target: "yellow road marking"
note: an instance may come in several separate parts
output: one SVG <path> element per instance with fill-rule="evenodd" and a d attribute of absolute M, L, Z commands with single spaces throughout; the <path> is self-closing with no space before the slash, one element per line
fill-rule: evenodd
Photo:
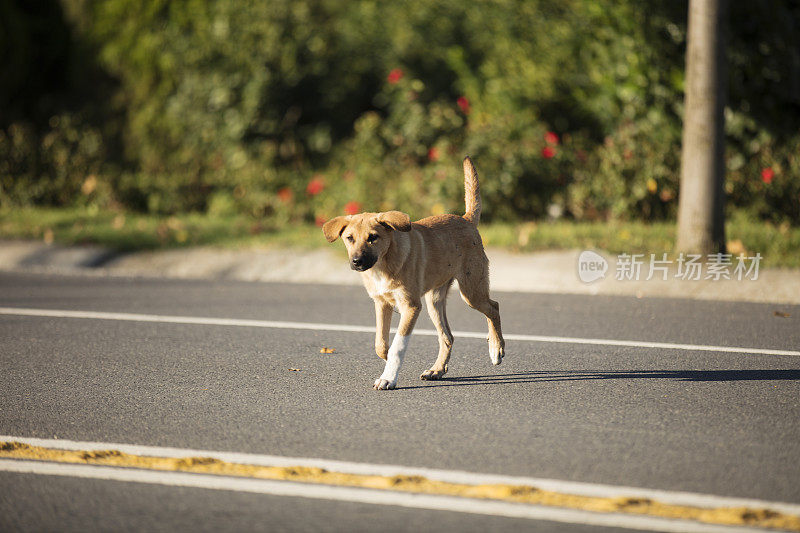
<path fill-rule="evenodd" d="M 300 466 L 290 467 L 264 466 L 230 462 L 208 457 L 194 457 L 174 458 L 129 454 L 114 450 L 68 450 L 36 446 L 14 441 L 0 441 L 0 457 L 66 463 L 79 463 L 167 471 L 175 471 L 321 484 L 493 500 L 573 509 L 603 513 L 624 513 L 674 519 L 691 520 L 710 524 L 748 526 L 800 532 L 800 516 L 779 512 L 764 508 L 732 507 L 705 508 L 668 504 L 645 498 L 615 498 L 583 496 L 543 490 L 530 486 L 491 484 L 474 485 L 433 480 L 422 476 L 392 476 L 366 475 L 335 472 L 319 468 Z"/>

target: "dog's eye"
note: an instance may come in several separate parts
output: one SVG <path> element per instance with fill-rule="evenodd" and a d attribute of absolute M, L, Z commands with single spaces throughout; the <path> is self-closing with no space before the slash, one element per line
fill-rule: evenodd
<path fill-rule="evenodd" d="M 347 241 L 351 243 L 354 243 L 355 240 L 352 235 L 347 235 L 349 236 L 346 236 Z"/>
<path fill-rule="evenodd" d="M 372 243 L 376 241 L 379 237 L 379 235 L 375 234 L 370 234 L 368 237 L 367 241 L 370 243 Z"/>

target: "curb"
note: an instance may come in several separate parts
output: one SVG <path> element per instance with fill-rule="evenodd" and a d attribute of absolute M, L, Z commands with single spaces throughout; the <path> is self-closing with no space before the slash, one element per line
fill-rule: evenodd
<path fill-rule="evenodd" d="M 340 247 L 308 250 L 291 249 L 237 250 L 206 247 L 130 253 L 126 254 L 95 246 L 61 246 L 32 241 L 1 241 L 0 246 L 0 269 L 5 271 L 83 275 L 229 280 L 268 282 L 313 283 L 344 285 L 361 285 L 360 276 L 348 268 L 345 253 Z M 577 270 L 579 250 L 547 251 L 530 254 L 514 254 L 504 250 L 487 249 L 491 267 L 490 275 L 492 290 L 517 292 L 678 298 L 800 305 L 800 269 L 761 269 L 757 280 L 702 280 L 692 281 L 675 279 L 673 268 L 665 282 L 661 279 L 626 281 L 615 280 L 616 261 L 605 253 L 609 266 L 606 277 L 589 284 L 580 281 Z"/>

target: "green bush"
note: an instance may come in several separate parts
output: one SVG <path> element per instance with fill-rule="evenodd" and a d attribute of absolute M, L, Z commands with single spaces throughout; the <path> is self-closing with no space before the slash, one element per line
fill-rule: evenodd
<path fill-rule="evenodd" d="M 416 216 L 463 209 L 460 159 L 472 154 L 481 173 L 485 217 L 511 221 L 563 213 L 577 219 L 671 219 L 677 208 L 687 2 L 501 0 L 470 4 L 453 0 L 381 2 L 362 0 L 275 0 L 267 2 L 132 0 L 50 1 L 41 11 L 20 0 L 0 4 L 4 77 L 0 90 L 0 204 L 94 204 L 160 213 L 203 211 L 225 215 L 238 212 L 280 223 L 328 218 L 345 210 L 401 207 Z M 800 21 L 800 7 L 772 0 L 756 3 L 732 3 L 728 121 L 728 204 L 775 222 L 800 222 L 800 132 L 800 37 L 794 28 Z"/>

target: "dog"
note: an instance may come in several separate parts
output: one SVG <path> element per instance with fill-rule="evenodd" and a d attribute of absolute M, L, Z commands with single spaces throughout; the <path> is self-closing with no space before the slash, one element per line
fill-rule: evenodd
<path fill-rule="evenodd" d="M 412 223 L 408 214 L 398 211 L 338 216 L 326 222 L 321 229 L 330 243 L 342 238 L 346 247 L 351 268 L 360 273 L 367 292 L 374 301 L 377 322 L 375 348 L 377 355 L 386 361 L 383 373 L 375 380 L 373 388 L 379 390 L 396 389 L 399 373 L 424 297 L 429 314 L 438 332 L 439 350 L 436 362 L 419 377 L 423 380 L 439 380 L 447 371 L 453 344 L 453 337 L 446 315 L 446 300 L 450 286 L 456 279 L 462 297 L 467 304 L 487 316 L 489 334 L 488 339 L 490 360 L 495 366 L 501 363 L 505 353 L 498 303 L 490 298 L 488 262 L 477 227 L 481 213 L 481 200 L 477 173 L 470 157 L 463 160 L 466 212 L 464 216 L 450 214 L 431 216 Z M 400 314 L 399 326 L 392 342 L 388 347 L 392 310 L 396 308 Z"/>

